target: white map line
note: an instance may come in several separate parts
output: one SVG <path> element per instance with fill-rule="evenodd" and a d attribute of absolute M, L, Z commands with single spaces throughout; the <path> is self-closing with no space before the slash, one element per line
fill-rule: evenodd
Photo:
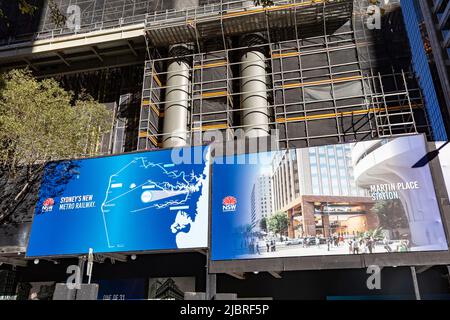
<path fill-rule="evenodd" d="M 156 204 L 152 206 L 132 211 L 130 212 L 136 212 L 151 208 L 152 207 L 162 208 L 168 206 L 183 204 L 188 200 L 190 194 L 192 190 L 197 190 L 199 186 L 203 183 L 203 179 L 198 179 L 194 188 L 188 188 L 191 186 L 191 182 L 186 180 L 186 175 L 184 171 L 182 171 L 177 175 L 177 170 L 173 171 L 167 171 L 163 165 L 159 164 L 155 164 L 150 162 L 146 165 L 145 158 L 141 157 L 134 159 L 129 163 L 117 172 L 110 176 L 107 190 L 106 191 L 105 198 L 101 206 L 101 208 L 105 230 L 108 246 L 109 248 L 113 248 L 116 246 L 111 246 L 105 215 L 104 208 L 107 204 L 139 188 L 152 181 L 148 180 L 139 186 L 128 191 L 118 196 L 113 199 L 107 201 L 109 192 L 111 187 L 113 177 L 117 177 L 117 175 L 123 171 L 132 164 L 140 160 L 142 161 L 142 166 L 146 169 L 151 166 L 155 167 L 159 167 L 164 173 L 170 177 L 174 178 L 178 178 L 182 176 L 183 180 L 188 187 L 186 188 L 187 190 L 186 198 L 184 200 L 176 201 L 169 201 L 167 206 Z M 193 172 L 191 172 L 191 177 L 196 178 Z M 157 185 L 155 186 L 162 190 L 166 190 Z M 179 182 L 177 185 L 180 186 Z M 173 192 L 173 186 L 172 189 Z"/>
<path fill-rule="evenodd" d="M 104 204 L 107 204 L 113 201 L 118 199 L 127 194 L 138 189 L 148 183 L 152 181 L 148 180 L 147 181 L 133 189 L 130 190 L 112 199 L 107 201 L 108 202 L 104 202 Z"/>

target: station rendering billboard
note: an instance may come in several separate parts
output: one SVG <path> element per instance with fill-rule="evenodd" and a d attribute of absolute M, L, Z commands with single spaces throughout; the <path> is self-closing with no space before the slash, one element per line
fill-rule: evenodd
<path fill-rule="evenodd" d="M 195 147 L 176 150 L 163 150 L 89 159 L 53 162 L 47 164 L 40 190 L 39 200 L 36 206 L 27 253 L 27 257 L 74 255 L 87 253 L 91 247 L 95 253 L 167 250 L 203 248 L 208 246 L 209 204 L 209 147 Z"/>
<path fill-rule="evenodd" d="M 280 151 L 231 156 L 213 164 L 212 193 L 211 261 L 248 260 L 270 258 L 337 256 L 351 256 L 361 254 L 388 254 L 408 252 L 427 252 L 448 251 L 448 246 L 429 164 L 417 166 L 418 161 L 428 153 L 423 135 L 416 135 L 389 139 Z"/>

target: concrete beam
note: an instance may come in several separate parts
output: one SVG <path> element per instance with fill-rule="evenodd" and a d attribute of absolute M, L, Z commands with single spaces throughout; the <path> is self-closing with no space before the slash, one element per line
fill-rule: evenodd
<path fill-rule="evenodd" d="M 413 282 L 414 289 L 416 300 L 421 300 L 420 290 L 419 287 L 418 283 L 417 276 L 416 268 L 413 266 L 410 267 L 411 273 L 411 274 Z"/>
<path fill-rule="evenodd" d="M 240 280 L 245 280 L 245 274 L 243 273 L 226 273 L 230 276 Z"/>
<path fill-rule="evenodd" d="M 98 50 L 95 46 L 91 46 L 93 47 L 90 47 L 90 49 L 96 56 L 101 62 L 104 62 L 104 59 L 103 58 L 98 51 Z"/>
<path fill-rule="evenodd" d="M 416 273 L 419 274 L 426 272 L 428 270 L 434 266 L 432 265 L 428 266 L 425 266 L 419 267 L 416 269 Z"/>
<path fill-rule="evenodd" d="M 202 254 L 206 256 L 207 256 L 207 250 L 203 249 L 197 249 L 194 251 Z"/>
<path fill-rule="evenodd" d="M 0 47 L 0 61 L 3 59 L 9 59 L 17 57 L 30 56 L 36 55 L 42 53 L 47 53 L 72 49 L 76 49 L 82 47 L 88 47 L 100 44 L 133 39 L 136 38 L 144 37 L 144 24 L 137 24 L 137 25 L 91 32 L 86 34 L 82 34 L 59 37 L 48 39 L 33 41 Z"/>
<path fill-rule="evenodd" d="M 60 52 L 56 52 L 55 54 L 59 57 L 61 61 L 63 61 L 69 68 L 71 65 L 64 56 L 64 54 Z"/>
<path fill-rule="evenodd" d="M 33 65 L 31 61 L 26 58 L 22 58 L 22 59 L 27 65 L 28 66 L 36 72 L 39 72 L 39 69 Z"/>
<path fill-rule="evenodd" d="M 12 258 L 0 257 L 0 264 L 3 264 L 15 266 L 26 267 L 28 263 L 26 260 Z"/>
<path fill-rule="evenodd" d="M 270 272 L 268 273 L 273 276 L 273 277 L 277 279 L 281 279 L 282 278 L 281 273 L 281 272 L 268 271 Z"/>
<path fill-rule="evenodd" d="M 138 55 L 138 54 L 134 48 L 133 43 L 133 41 L 129 40 L 128 39 L 127 44 L 128 46 L 133 54 L 133 55 L 137 57 Z"/>
<path fill-rule="evenodd" d="M 122 262 L 127 262 L 128 260 L 126 255 L 120 254 L 111 253 L 107 254 L 103 254 L 101 255 L 112 260 Z"/>

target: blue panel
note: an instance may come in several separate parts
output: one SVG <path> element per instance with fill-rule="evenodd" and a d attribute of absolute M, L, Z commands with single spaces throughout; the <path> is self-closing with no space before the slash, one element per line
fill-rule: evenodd
<path fill-rule="evenodd" d="M 49 163 L 46 167 L 35 212 L 30 239 L 27 252 L 27 256 L 43 256 L 87 253 L 91 247 L 96 252 L 117 252 L 149 250 L 165 250 L 181 248 L 207 247 L 209 180 L 209 164 L 201 156 L 209 150 L 205 147 L 196 147 L 177 150 L 166 150 L 100 158 Z"/>
<path fill-rule="evenodd" d="M 414 69 L 418 79 L 420 87 L 424 96 L 427 114 L 432 130 L 433 139 L 437 141 L 447 141 L 447 135 L 432 76 L 420 29 L 419 25 L 422 21 L 420 9 L 415 0 L 401 0 L 401 6 L 412 52 Z"/>

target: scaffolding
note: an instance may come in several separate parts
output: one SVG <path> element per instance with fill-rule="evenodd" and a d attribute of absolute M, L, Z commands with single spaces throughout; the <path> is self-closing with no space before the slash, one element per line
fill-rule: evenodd
<path fill-rule="evenodd" d="M 198 10 L 185 10 L 177 14 L 185 16 L 184 24 L 169 16 L 167 21 L 148 25 L 146 30 L 149 49 L 162 48 L 179 43 L 191 42 L 196 48 L 193 53 L 182 57 L 190 66 L 191 89 L 188 100 L 182 102 L 189 106 L 190 115 L 186 131 L 193 145 L 205 142 L 199 133 L 214 134 L 220 131 L 227 140 L 240 129 L 246 129 L 241 120 L 242 108 L 239 97 L 250 92 L 241 92 L 239 85 L 244 79 L 238 72 L 243 63 L 238 59 L 249 47 L 236 45 L 238 35 L 262 32 L 268 41 L 263 44 L 255 44 L 250 48 L 264 53 L 267 73 L 267 95 L 271 129 L 278 129 L 280 148 L 292 148 L 357 141 L 390 136 L 428 131 L 423 110 L 423 101 L 417 83 L 408 69 L 409 57 L 397 57 L 399 62 L 394 67 L 391 57 L 377 57 L 374 51 L 380 40 L 378 34 L 360 33 L 357 25 L 363 23 L 362 17 L 358 15 L 352 1 L 276 1 L 274 6 L 266 8 L 245 7 L 249 1 L 234 1 L 215 5 L 209 15 Z M 147 61 L 145 71 L 138 145 L 141 150 L 161 147 L 161 124 L 164 118 L 165 90 L 172 89 L 165 84 L 167 64 L 175 57 L 153 55 L 151 60 Z M 216 44 L 216 50 L 211 49 L 211 41 Z M 392 16 L 387 19 L 392 24 Z"/>

